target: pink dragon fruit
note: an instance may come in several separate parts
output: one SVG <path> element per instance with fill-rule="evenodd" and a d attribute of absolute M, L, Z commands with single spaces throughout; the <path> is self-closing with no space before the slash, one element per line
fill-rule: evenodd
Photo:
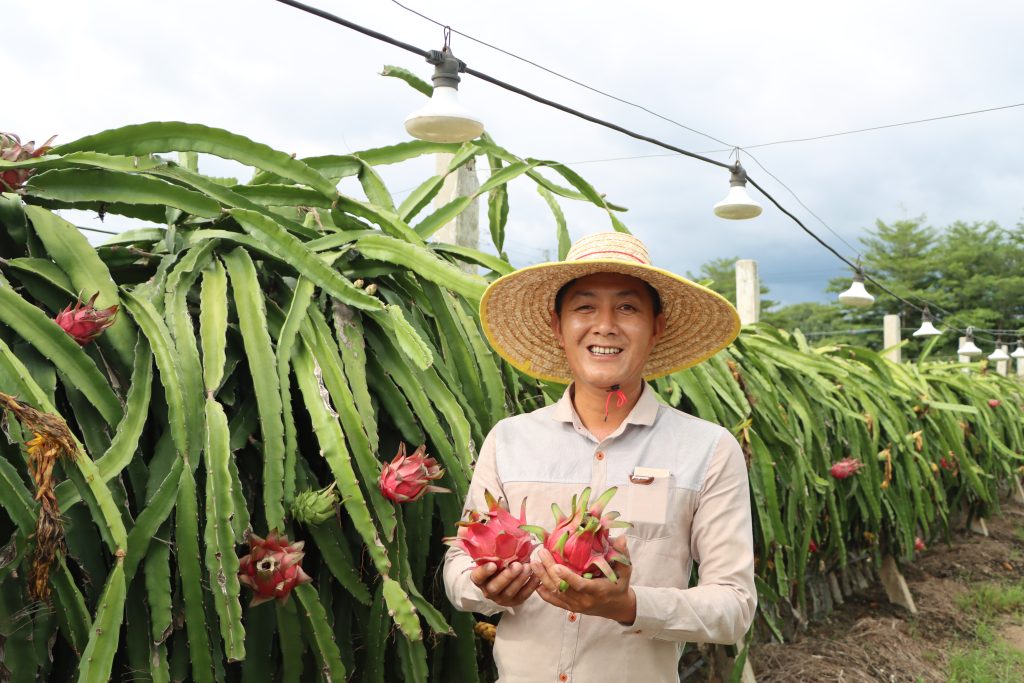
<path fill-rule="evenodd" d="M 15 162 L 41 156 L 51 149 L 51 144 L 57 135 L 53 136 L 39 148 L 34 148 L 34 141 L 22 145 L 19 137 L 12 133 L 6 133 L 0 132 L 0 159 Z M 19 191 L 34 170 L 29 168 L 17 168 L 0 171 L 0 192 Z"/>
<path fill-rule="evenodd" d="M 80 297 L 74 306 L 69 305 L 55 317 L 55 322 L 79 343 L 82 347 L 96 338 L 107 328 L 114 324 L 119 306 L 116 304 L 104 309 L 97 309 L 93 306 L 100 292 L 96 292 L 84 305 Z"/>
<path fill-rule="evenodd" d="M 551 506 L 557 524 L 551 534 L 536 526 L 523 527 L 540 538 L 556 563 L 567 567 L 585 578 L 591 578 L 599 572 L 614 583 L 618 578 L 611 565 L 613 561 L 629 566 L 630 560 L 612 546 L 610 540 L 610 529 L 631 527 L 631 523 L 618 521 L 619 512 L 604 513 L 604 509 L 618 489 L 612 486 L 588 507 L 591 491 L 588 486 L 579 496 L 573 496 L 570 515 L 565 515 L 556 503 Z M 563 580 L 560 584 L 560 590 L 565 591 L 569 585 Z"/>
<path fill-rule="evenodd" d="M 831 476 L 837 479 L 845 479 L 856 474 L 865 465 L 857 459 L 847 457 L 835 463 L 830 469 Z"/>
<path fill-rule="evenodd" d="M 421 445 L 413 454 L 407 456 L 404 442 L 402 442 L 394 459 L 383 466 L 378 483 L 380 491 L 385 497 L 394 502 L 401 503 L 416 501 L 428 492 L 451 492 L 447 489 L 433 485 L 429 482 L 439 480 L 445 472 L 433 458 L 426 456 L 425 445 Z"/>
<path fill-rule="evenodd" d="M 465 519 L 459 522 L 457 536 L 443 539 L 446 544 L 462 548 L 479 566 L 494 562 L 499 572 L 514 562 L 527 563 L 535 545 L 529 532 L 523 529 L 526 519 L 524 498 L 518 518 L 511 514 L 504 499 L 496 499 L 489 491 L 485 490 L 485 500 L 488 506 L 487 512 L 482 513 L 475 510 L 467 511 Z"/>
<path fill-rule="evenodd" d="M 283 605 L 295 586 L 308 583 L 312 580 L 303 570 L 300 563 L 304 556 L 304 541 L 291 543 L 286 535 L 279 534 L 276 529 L 270 532 L 265 539 L 253 534 L 249 538 L 250 553 L 240 558 L 239 582 L 255 591 L 250 607 L 275 599 Z"/>

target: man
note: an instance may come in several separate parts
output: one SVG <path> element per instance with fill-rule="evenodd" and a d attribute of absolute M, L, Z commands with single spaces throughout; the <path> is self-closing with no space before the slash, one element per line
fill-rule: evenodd
<path fill-rule="evenodd" d="M 589 485 L 595 497 L 613 485 L 618 490 L 606 509 L 619 511 L 633 526 L 612 543 L 631 559 L 631 566 L 613 565 L 619 580 L 580 577 L 554 562 L 547 549 L 536 550 L 529 566 L 516 563 L 496 573 L 494 563 L 479 567 L 461 549 L 452 547 L 446 557 L 444 579 L 448 596 L 456 608 L 488 615 L 502 612 L 493 649 L 501 683 L 636 681 L 655 683 L 674 681 L 683 642 L 735 643 L 747 632 L 755 611 L 751 517 L 746 467 L 739 445 L 727 430 L 661 404 L 646 381 L 699 363 L 729 344 L 739 332 L 738 314 L 724 297 L 652 265 L 641 241 L 622 233 L 601 233 L 578 240 L 564 261 L 525 268 L 494 281 L 482 297 L 481 316 L 484 330 L 494 349 L 522 372 L 540 379 L 571 384 L 557 404 L 500 421 L 483 442 L 465 507 L 484 510 L 484 489 L 505 499 L 514 511 L 525 498 L 527 523 L 552 529 L 552 502 L 567 510 L 571 497 Z M 699 585 L 687 590 L 692 562 L 699 562 Z"/>

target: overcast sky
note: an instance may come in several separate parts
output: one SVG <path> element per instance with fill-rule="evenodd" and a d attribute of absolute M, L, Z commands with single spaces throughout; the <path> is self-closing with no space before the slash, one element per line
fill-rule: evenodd
<path fill-rule="evenodd" d="M 571 0 L 505 3 L 445 0 L 407 0 L 406 4 L 457 29 L 735 145 L 746 146 L 1024 102 L 1024 50 L 1019 49 L 1024 3 L 1001 0 L 969 6 L 961 1 L 828 3 L 824 2 L 634 3 Z M 411 54 L 271 0 L 177 0 L 172 2 L 37 0 L 2 0 L 0 129 L 40 142 L 56 132 L 59 143 L 121 125 L 156 120 L 180 120 L 221 127 L 300 156 L 351 152 L 408 140 L 401 122 L 424 98 L 402 82 L 377 75 L 385 63 L 407 67 L 427 79 L 433 68 Z M 568 162 L 612 201 L 630 208 L 622 220 L 650 246 L 656 264 L 684 274 L 717 257 L 755 258 L 772 297 L 787 303 L 825 299 L 824 286 L 842 265 L 773 207 L 751 222 L 724 221 L 710 211 L 728 188 L 728 172 L 681 156 L 660 156 L 614 161 L 600 160 L 661 154 L 664 150 L 544 107 L 467 76 L 459 93 L 497 141 L 515 154 Z M 924 214 L 932 225 L 993 220 L 1011 228 L 1024 218 L 1024 106 L 1001 111 L 862 134 L 753 149 L 755 157 L 852 246 L 878 218 L 887 222 Z M 454 34 L 454 54 L 476 69 L 603 118 L 694 151 L 717 150 L 721 144 L 594 93 Z M 539 261 L 556 249 L 554 223 L 531 181 L 522 178 L 513 187 L 507 250 L 517 265 Z M 387 0 L 350 2 L 320 0 L 316 6 L 428 50 L 442 47 L 442 30 Z M 793 197 L 745 154 L 747 171 L 845 256 L 856 253 L 799 206 Z M 385 169 L 384 178 L 398 198 L 434 172 L 430 158 Z M 573 237 L 608 228 L 607 217 L 594 207 L 564 203 Z M 205 158 L 200 170 L 217 175 L 248 171 Z M 727 162 L 728 151 L 708 155 Z"/>

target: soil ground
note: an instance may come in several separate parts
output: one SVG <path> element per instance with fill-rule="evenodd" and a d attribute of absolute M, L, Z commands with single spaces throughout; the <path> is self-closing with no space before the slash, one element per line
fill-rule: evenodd
<path fill-rule="evenodd" d="M 1024 653 L 1024 619 L 1019 604 L 992 609 L 992 604 L 1024 587 L 1024 507 L 1009 503 L 1002 506 L 1001 516 L 987 519 L 989 538 L 962 530 L 953 537 L 951 546 L 939 541 L 902 569 L 920 614 L 915 616 L 888 601 L 880 583 L 846 600 L 829 618 L 810 627 L 791 642 L 755 644 L 751 651 L 751 661 L 758 683 L 825 682 L 863 683 L 942 682 L 953 680 L 1000 680 L 1010 674 L 1008 681 L 1024 681 L 1024 671 L 1011 666 L 994 679 L 977 674 L 952 674 L 957 656 L 972 648 L 985 650 L 978 637 L 980 627 L 993 634 L 996 647 Z M 988 598 L 970 600 L 987 587 L 991 588 Z"/>

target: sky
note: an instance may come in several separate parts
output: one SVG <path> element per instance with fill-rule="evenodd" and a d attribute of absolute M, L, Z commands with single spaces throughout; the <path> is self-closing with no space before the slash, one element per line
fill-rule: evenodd
<path fill-rule="evenodd" d="M 813 1 L 701 3 L 622 3 L 603 0 L 499 3 L 463 0 L 402 0 L 404 4 L 460 31 L 739 147 L 1023 103 L 1024 50 L 1019 49 L 1024 3 L 1001 0 L 968 6 L 951 0 L 839 3 Z M 119 126 L 158 120 L 179 120 L 221 127 L 301 157 L 363 150 L 409 140 L 401 122 L 424 98 L 403 82 L 378 75 L 384 65 L 402 66 L 428 80 L 433 68 L 421 58 L 272 0 L 143 2 L 124 0 L 3 0 L 4 41 L 0 41 L 0 129 L 40 143 L 54 133 L 58 143 Z M 846 268 L 752 189 L 766 211 L 753 221 L 725 221 L 710 210 L 728 190 L 728 172 L 558 112 L 465 75 L 459 95 L 499 144 L 519 156 L 564 161 L 627 212 L 619 217 L 648 245 L 656 265 L 684 274 L 717 257 L 755 258 L 771 298 L 785 304 L 829 299 L 824 286 Z M 925 217 L 930 225 L 993 220 L 1011 229 L 1024 219 L 1024 106 L 982 114 L 820 140 L 754 148 L 740 156 L 750 175 L 839 252 L 852 259 L 874 221 Z M 730 151 L 706 137 L 552 75 L 455 33 L 451 50 L 471 67 L 528 90 L 674 145 L 728 162 Z M 515 265 L 537 263 L 557 252 L 554 220 L 531 180 L 520 178 L 512 184 L 506 250 Z M 388 0 L 355 2 L 319 0 L 315 6 L 424 49 L 441 49 L 443 30 Z M 428 157 L 382 169 L 382 176 L 398 200 L 434 172 Z M 567 199 L 563 204 L 572 238 L 611 228 L 602 209 Z M 215 158 L 203 158 L 200 171 L 248 180 L 250 170 Z M 80 216 L 76 223 L 120 230 L 129 222 Z M 358 185 L 342 183 L 342 191 L 359 194 Z M 491 249 L 484 222 L 481 248 Z M 790 190 L 829 227 L 803 208 Z"/>

